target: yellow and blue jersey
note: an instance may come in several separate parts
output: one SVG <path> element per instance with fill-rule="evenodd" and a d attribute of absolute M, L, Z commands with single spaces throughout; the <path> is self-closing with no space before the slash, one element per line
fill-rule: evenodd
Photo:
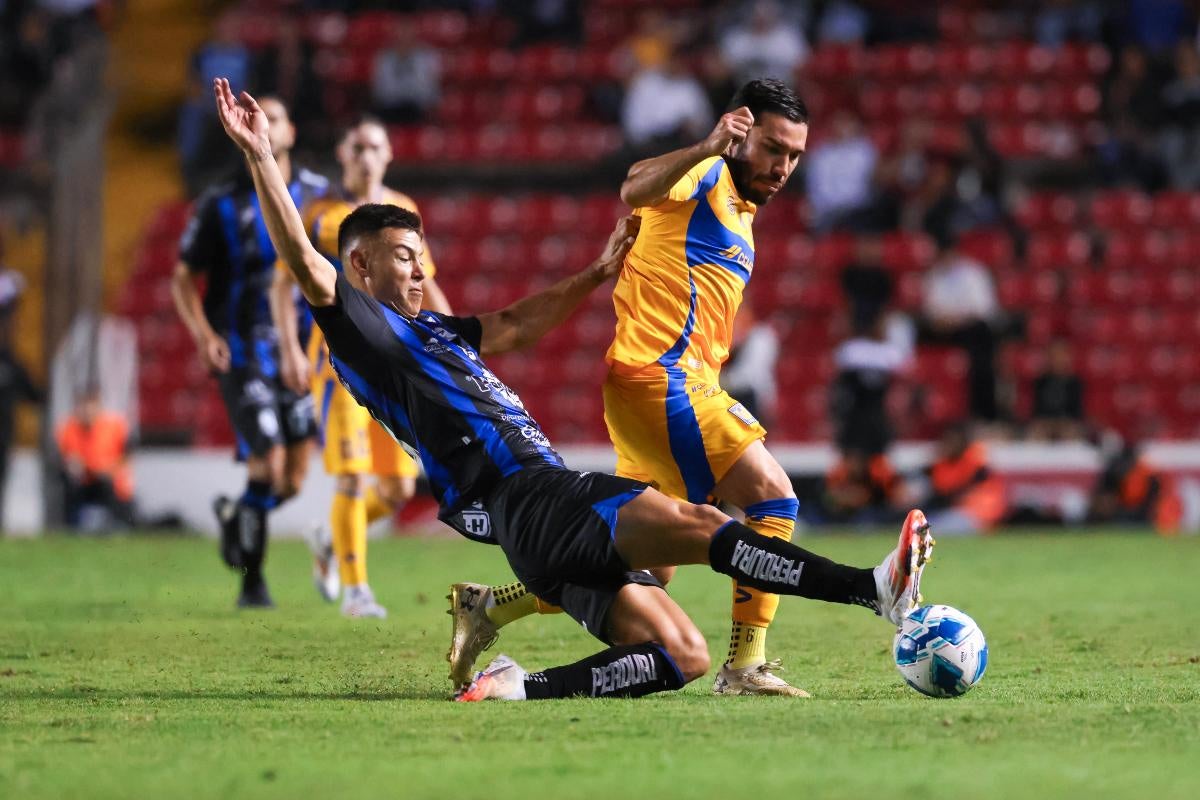
<path fill-rule="evenodd" d="M 757 207 L 739 196 L 724 158 L 704 159 L 685 174 L 660 204 L 635 211 L 643 218 L 638 237 L 625 262 L 614 295 L 617 318 L 616 335 L 607 355 L 610 370 L 604 386 L 605 419 L 617 456 L 617 474 L 651 483 L 669 496 L 705 503 L 720 479 L 753 442 L 765 437 L 765 430 L 751 414 L 719 387 L 719 372 L 731 346 L 734 319 L 754 266 L 752 223 Z"/>
<path fill-rule="evenodd" d="M 642 219 L 640 233 L 626 260 L 613 295 L 617 318 L 616 334 L 606 358 L 617 371 L 628 372 L 657 362 L 666 368 L 679 364 L 693 373 L 706 373 L 713 381 L 730 350 L 734 318 L 754 266 L 753 221 L 756 205 L 740 198 L 724 159 L 716 156 L 697 163 L 670 191 L 667 198 L 656 206 L 636 210 Z"/>

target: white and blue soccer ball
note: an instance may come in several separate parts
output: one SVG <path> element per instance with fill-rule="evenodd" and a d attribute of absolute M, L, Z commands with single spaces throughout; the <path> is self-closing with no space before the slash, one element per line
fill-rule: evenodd
<path fill-rule="evenodd" d="M 988 649 L 984 635 L 972 618 L 953 607 L 942 605 L 931 605 L 919 608 L 905 617 L 895 637 L 893 652 L 896 666 L 908 685 L 919 692 L 932 697 L 957 697 L 969 691 L 983 676 L 987 667 Z"/>

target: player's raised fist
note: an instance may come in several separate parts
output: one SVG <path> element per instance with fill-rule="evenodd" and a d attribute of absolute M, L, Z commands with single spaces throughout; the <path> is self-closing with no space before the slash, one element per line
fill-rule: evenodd
<path fill-rule="evenodd" d="M 262 158 L 272 153 L 268 134 L 269 122 L 266 114 L 250 94 L 243 91 L 237 98 L 233 94 L 227 79 L 217 77 L 214 81 L 214 91 L 219 117 L 226 132 L 239 148 L 249 156 Z"/>
<path fill-rule="evenodd" d="M 635 241 L 641 224 L 641 217 L 629 215 L 619 219 L 615 228 L 609 238 L 601 255 L 594 264 L 600 280 L 606 280 L 617 274 L 621 268 L 625 258 Z"/>
<path fill-rule="evenodd" d="M 747 107 L 742 106 L 721 116 L 713 130 L 705 140 L 706 147 L 712 155 L 724 155 L 730 147 L 741 143 L 745 140 L 754 124 L 754 116 Z"/>

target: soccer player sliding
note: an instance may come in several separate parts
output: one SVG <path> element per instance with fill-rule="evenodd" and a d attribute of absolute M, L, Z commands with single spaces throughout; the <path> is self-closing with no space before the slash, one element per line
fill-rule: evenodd
<path fill-rule="evenodd" d="M 486 368 L 481 357 L 529 346 L 566 318 L 593 290 L 616 276 L 638 234 L 639 222 L 633 216 L 621 219 L 600 256 L 582 271 L 501 310 L 466 318 L 421 311 L 424 278 L 420 218 L 395 206 L 366 203 L 347 216 L 339 228 L 340 274 L 312 245 L 270 150 L 265 114 L 247 92 L 236 98 L 223 78 L 214 87 L 221 124 L 246 156 L 273 243 L 293 274 L 327 340 L 332 365 L 350 394 L 422 462 L 441 507 L 439 518 L 466 536 L 500 545 L 513 571 L 537 597 L 562 608 L 608 647 L 576 663 L 528 674 L 505 655 L 497 658 L 457 695 L 459 700 L 557 698 L 579 696 L 637 696 L 678 688 L 706 673 L 711 665 L 706 643 L 695 625 L 646 570 L 685 564 L 705 564 L 757 590 L 868 607 L 894 625 L 916 604 L 920 578 L 934 543 L 923 515 L 915 509 L 904 522 L 897 545 L 876 568 L 841 566 L 778 537 L 764 536 L 710 506 L 673 499 L 634 479 L 569 470 L 514 393 Z"/>

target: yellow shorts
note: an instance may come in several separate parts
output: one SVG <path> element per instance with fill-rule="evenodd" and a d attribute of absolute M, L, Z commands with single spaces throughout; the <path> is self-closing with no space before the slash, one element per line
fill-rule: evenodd
<path fill-rule="evenodd" d="M 419 473 L 416 463 L 377 421 L 372 418 L 367 410 L 358 404 L 335 377 L 314 383 L 314 396 L 323 447 L 324 466 L 328 474 L 371 474 L 383 477 L 416 477 Z"/>
<path fill-rule="evenodd" d="M 605 418 L 611 440 L 617 452 L 617 475 L 648 482 L 667 495 L 697 503 L 707 502 L 715 486 L 752 443 L 766 437 L 765 429 L 748 411 L 715 383 L 707 382 L 676 366 L 668 370 L 653 364 L 630 375 L 610 371 L 603 387 Z"/>

